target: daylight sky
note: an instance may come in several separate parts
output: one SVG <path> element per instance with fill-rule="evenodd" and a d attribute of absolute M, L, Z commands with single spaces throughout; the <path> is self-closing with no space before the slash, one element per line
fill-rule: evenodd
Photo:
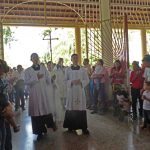
<path fill-rule="evenodd" d="M 18 66 L 16 65 L 20 64 L 25 68 L 29 67 L 31 64 L 30 57 L 31 53 L 35 52 L 39 54 L 39 56 L 41 56 L 49 50 L 49 45 L 48 41 L 43 40 L 42 32 L 47 28 L 31 27 L 11 27 L 11 29 L 14 33 L 14 38 L 15 36 L 16 41 L 12 42 L 10 46 L 5 47 L 5 59 L 11 67 Z M 141 53 L 141 46 L 140 31 L 136 30 L 129 31 L 130 41 L 129 39 L 130 57 L 130 62 L 132 62 L 134 60 L 140 61 L 140 63 L 142 58 Z M 56 33 L 55 35 L 52 35 L 52 37 L 58 37 L 62 36 L 62 38 L 65 38 L 66 34 L 66 33 L 61 32 L 63 33 L 61 35 Z M 54 47 L 57 43 L 57 41 L 53 41 L 52 44 Z M 68 30 L 70 30 L 69 27 Z"/>
<path fill-rule="evenodd" d="M 42 41 L 42 36 L 41 34 L 44 29 L 45 28 L 21 27 L 15 28 L 17 27 L 11 27 L 11 29 L 14 33 L 14 38 L 15 36 L 16 41 L 11 42 L 11 45 L 7 47 L 5 47 L 5 59 L 11 67 L 16 66 L 19 64 L 24 65 L 22 66 L 27 67 L 31 65 L 30 57 L 31 53 L 35 52 L 39 54 L 40 55 L 46 52 L 48 46 L 48 42 L 43 40 Z"/>
<path fill-rule="evenodd" d="M 140 34 L 140 30 L 129 30 L 129 56 L 130 62 L 131 64 L 134 60 L 139 61 L 139 64 L 141 64 L 142 56 L 142 48 Z"/>

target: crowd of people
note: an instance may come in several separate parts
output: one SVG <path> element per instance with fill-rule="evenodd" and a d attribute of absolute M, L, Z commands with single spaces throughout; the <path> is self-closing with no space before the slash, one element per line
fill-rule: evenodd
<path fill-rule="evenodd" d="M 113 111 L 113 115 L 120 116 L 121 112 L 132 113 L 133 120 L 137 120 L 139 118 L 144 118 L 144 122 L 141 126 L 141 130 L 147 128 L 150 122 L 150 55 L 146 55 L 143 59 L 141 68 L 137 61 L 133 61 L 132 65 L 132 69 L 129 74 L 130 78 L 130 91 L 127 87 L 127 82 L 128 72 L 124 65 L 120 60 L 115 60 L 113 68 L 106 68 L 103 59 L 98 59 L 95 65 L 91 66 L 89 63 L 89 59 L 84 59 L 82 67 L 79 64 L 78 59 L 78 55 L 76 54 L 71 55 L 71 65 L 68 67 L 64 66 L 63 62 L 63 58 L 59 58 L 57 65 L 50 61 L 45 64 L 40 62 L 39 57 L 37 53 L 33 53 L 31 56 L 32 66 L 26 69 L 19 65 L 15 68 L 11 69 L 4 60 L 0 60 L 0 150 L 12 150 L 11 137 L 11 132 L 10 127 L 11 125 L 16 133 L 20 130 L 20 126 L 16 124 L 12 105 L 14 105 L 14 111 L 17 111 L 21 108 L 23 112 L 28 106 L 28 112 L 31 117 L 31 121 L 33 133 L 37 135 L 37 140 L 40 140 L 47 131 L 48 128 L 52 128 L 56 132 L 58 123 L 63 122 L 63 127 L 68 129 L 69 132 L 74 130 L 81 129 L 84 134 L 88 135 L 89 133 L 87 122 L 87 116 L 86 109 L 91 110 L 91 114 L 97 113 L 104 116 L 108 109 L 108 101 L 111 99 Z M 110 93 L 109 86 L 112 90 L 112 94 Z M 137 106 L 137 101 L 139 105 Z"/>

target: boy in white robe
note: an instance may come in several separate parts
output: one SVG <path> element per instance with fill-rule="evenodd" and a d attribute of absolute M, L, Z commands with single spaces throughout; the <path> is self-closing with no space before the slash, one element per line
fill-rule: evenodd
<path fill-rule="evenodd" d="M 90 88 L 90 82 L 85 88 L 86 99 L 87 105 L 87 109 L 90 109 L 92 105 L 92 100 L 91 102 L 92 97 L 91 99 Z M 89 61 L 89 59 L 87 58 L 85 58 L 83 62 L 84 67 L 87 72 L 87 73 L 89 77 L 90 78 L 92 74 L 91 64 L 90 66 Z"/>
<path fill-rule="evenodd" d="M 56 81 L 56 76 L 54 71 L 53 70 L 53 62 L 49 61 L 47 64 L 47 66 L 49 73 L 51 77 L 52 84 L 50 84 L 48 90 L 49 88 L 49 93 L 51 96 L 53 100 L 52 103 L 53 109 L 53 113 L 54 119 L 56 123 L 63 121 L 64 116 L 64 112 L 63 108 L 61 104 L 60 94 L 58 89 L 58 85 Z"/>
<path fill-rule="evenodd" d="M 57 83 L 57 89 L 59 92 L 59 94 L 61 101 L 62 108 L 65 110 L 66 96 L 66 84 L 64 83 L 65 73 L 65 69 L 66 69 L 63 64 L 63 58 L 59 58 L 59 60 L 57 64 L 54 68 L 53 70 L 56 76 L 56 78 L 55 82 Z"/>
<path fill-rule="evenodd" d="M 89 81 L 88 75 L 85 69 L 84 68 L 79 66 L 78 63 L 78 55 L 76 54 L 74 54 L 71 56 L 72 64 L 73 62 L 72 66 L 67 68 L 65 74 L 65 79 L 67 86 L 67 95 L 66 106 L 66 110 L 64 122 L 63 126 L 64 128 L 68 128 L 69 131 L 80 129 L 82 129 L 84 135 L 85 134 L 89 134 L 89 132 L 87 128 L 87 124 L 86 107 L 86 101 L 85 92 L 84 88 L 88 85 Z"/>

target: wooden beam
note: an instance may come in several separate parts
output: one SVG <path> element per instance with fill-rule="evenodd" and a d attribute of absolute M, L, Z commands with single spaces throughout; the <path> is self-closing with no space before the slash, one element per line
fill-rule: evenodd
<path fill-rule="evenodd" d="M 44 10 L 44 3 L 42 4 L 37 4 L 39 3 L 35 4 L 30 3 L 18 5 L 17 4 L 16 2 L 16 4 L 10 3 L 8 3 L 4 2 L 6 3 L 1 3 L 0 7 L 4 7 L 8 9 L 9 7 L 9 9 L 14 7 L 17 5 L 17 9 L 18 8 L 34 9 L 36 9 L 43 8 Z M 53 5 L 49 3 L 49 6 L 47 3 L 47 8 L 57 10 L 67 10 L 65 9 L 72 10 L 67 7 L 63 5 Z M 89 9 L 89 7 L 85 8 L 90 11 L 90 10 L 93 11 L 95 10 L 95 8 L 91 6 Z M 75 8 L 73 9 L 77 10 L 82 7 L 76 6 L 72 6 L 72 8 Z"/>
<path fill-rule="evenodd" d="M 44 16 L 36 16 L 38 15 L 33 16 L 19 15 L 7 15 L 5 18 L 5 20 L 9 18 L 14 19 L 30 19 L 28 20 L 36 19 L 40 19 L 38 20 L 43 19 L 44 19 Z M 62 20 L 71 20 L 75 21 L 75 18 L 71 17 L 67 17 L 61 16 L 57 17 L 59 16 L 47 16 L 47 21 L 48 19 L 52 19 L 57 20 L 55 19 Z M 80 18 L 77 19 L 82 20 Z"/>
<path fill-rule="evenodd" d="M 30 15 L 32 16 L 33 13 L 33 15 L 38 14 L 36 15 L 40 14 L 44 14 L 42 15 L 46 14 L 44 12 L 44 10 L 36 10 L 38 11 L 32 10 L 12 10 L 8 15 L 12 14 L 13 15 L 18 15 L 16 14 L 21 15 L 31 16 Z M 56 16 L 61 16 L 59 15 L 63 16 L 61 15 L 68 17 L 68 16 L 73 17 L 74 15 L 78 17 L 79 17 L 76 13 L 72 11 L 71 12 L 65 11 L 67 12 L 53 11 L 45 11 L 47 12 L 46 15 L 48 16 L 52 15 L 51 16 L 55 15 Z M 91 16 L 95 16 L 95 18 L 97 14 L 95 13 L 97 12 L 92 13 L 94 12 L 90 13 Z M 88 19 L 90 16 L 87 15 Z"/>

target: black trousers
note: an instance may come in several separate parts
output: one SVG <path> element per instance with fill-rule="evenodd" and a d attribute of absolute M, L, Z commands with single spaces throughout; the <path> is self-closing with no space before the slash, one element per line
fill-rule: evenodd
<path fill-rule="evenodd" d="M 8 92 L 9 100 L 10 102 L 14 102 L 14 95 L 13 91 L 9 93 Z"/>
<path fill-rule="evenodd" d="M 46 129 L 46 127 L 49 128 L 54 128 L 55 127 L 55 123 L 54 123 L 52 114 L 47 114 L 49 115 L 37 116 L 31 116 L 31 120 L 33 132 L 33 134 L 37 134 L 38 135 L 44 133 Z"/>
<path fill-rule="evenodd" d="M 144 110 L 144 125 L 146 128 L 149 123 L 150 125 L 150 110 Z"/>
<path fill-rule="evenodd" d="M 139 110 L 139 114 L 142 118 L 143 114 L 143 100 L 141 99 L 140 90 L 140 89 L 131 88 L 132 103 L 132 105 L 133 117 L 137 117 L 137 98 L 139 101 L 139 108 L 140 106 Z"/>
<path fill-rule="evenodd" d="M 12 150 L 12 136 L 10 126 L 7 122 L 5 125 L 6 130 L 6 134 L 5 145 L 5 150 Z"/>
<path fill-rule="evenodd" d="M 87 130 L 87 117 L 86 112 L 84 109 L 83 111 L 77 110 L 67 110 L 65 114 L 65 117 L 63 127 L 66 128 L 73 130 L 82 129 L 83 131 Z"/>
<path fill-rule="evenodd" d="M 6 131 L 4 118 L 2 118 L 4 119 L 0 118 L 0 150 L 4 150 L 5 148 L 6 135 Z"/>
<path fill-rule="evenodd" d="M 12 138 L 11 131 L 9 123 L 7 123 L 4 121 L 0 120 L 0 150 L 12 150 Z"/>
<path fill-rule="evenodd" d="M 18 109 L 20 105 L 20 99 L 21 101 L 21 107 L 24 108 L 25 104 L 24 93 L 24 89 L 22 88 L 15 88 L 16 93 L 15 102 L 15 109 Z"/>

